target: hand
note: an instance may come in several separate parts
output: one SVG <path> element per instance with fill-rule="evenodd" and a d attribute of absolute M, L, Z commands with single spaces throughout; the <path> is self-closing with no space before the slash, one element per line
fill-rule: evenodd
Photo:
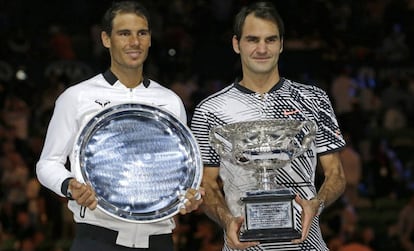
<path fill-rule="evenodd" d="M 260 244 L 259 242 L 240 242 L 239 237 L 239 235 L 240 229 L 244 221 L 244 217 L 233 217 L 231 221 L 229 223 L 226 228 L 226 241 L 228 246 L 233 249 L 240 249 L 242 250 Z"/>
<path fill-rule="evenodd" d="M 78 204 L 82 206 L 87 207 L 91 210 L 94 210 L 97 206 L 98 203 L 95 192 L 90 185 L 84 184 L 79 182 L 75 179 L 74 178 L 69 181 L 69 187 L 68 187 L 71 192 L 72 197 Z"/>
<path fill-rule="evenodd" d="M 190 189 L 186 192 L 185 199 L 184 208 L 183 206 L 180 210 L 180 214 L 184 215 L 198 209 L 198 207 L 202 204 L 203 200 L 203 196 L 205 195 L 205 191 L 204 188 L 200 187 L 198 191 L 194 189 Z"/>
<path fill-rule="evenodd" d="M 295 200 L 302 208 L 301 220 L 302 222 L 302 235 L 300 239 L 298 239 L 292 240 L 292 242 L 297 244 L 301 243 L 307 238 L 313 219 L 316 215 L 318 211 L 319 205 L 319 201 L 315 199 L 316 200 L 307 200 L 303 199 L 298 195 L 296 195 Z"/>

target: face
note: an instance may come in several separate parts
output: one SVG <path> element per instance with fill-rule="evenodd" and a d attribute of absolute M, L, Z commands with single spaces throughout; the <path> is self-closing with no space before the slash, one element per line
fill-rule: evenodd
<path fill-rule="evenodd" d="M 246 17 L 240 40 L 233 36 L 233 48 L 236 53 L 240 54 L 243 71 L 243 74 L 266 74 L 277 73 L 278 71 L 277 67 L 280 53 L 282 52 L 282 48 L 283 42 L 280 36 L 277 24 L 267 20 L 258 18 L 251 14 Z"/>
<path fill-rule="evenodd" d="M 113 23 L 113 27 L 111 35 L 104 32 L 102 32 L 101 37 L 104 46 L 109 49 L 111 57 L 111 69 L 115 72 L 118 70 L 133 69 L 131 70 L 142 69 L 144 61 L 146 60 L 151 42 L 151 36 L 146 19 L 133 13 L 116 14 Z"/>

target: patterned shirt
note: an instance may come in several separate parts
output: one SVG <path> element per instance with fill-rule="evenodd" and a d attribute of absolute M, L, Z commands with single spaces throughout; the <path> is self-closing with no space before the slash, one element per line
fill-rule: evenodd
<path fill-rule="evenodd" d="M 262 94 L 256 93 L 240 85 L 237 81 L 227 87 L 203 100 L 196 108 L 191 123 L 191 128 L 199 144 L 204 164 L 208 168 L 220 167 L 220 176 L 223 181 L 223 188 L 227 204 L 234 215 L 239 215 L 242 211 L 241 207 L 237 202 L 239 198 L 245 192 L 251 189 L 254 182 L 253 171 L 242 168 L 223 158 L 222 159 L 210 143 L 210 130 L 217 126 L 246 121 L 267 120 L 277 119 L 286 120 L 313 121 L 317 127 L 316 137 L 309 150 L 292 161 L 289 165 L 277 170 L 277 183 L 292 190 L 303 198 L 310 199 L 316 196 L 315 177 L 318 154 L 325 154 L 336 151 L 345 146 L 330 100 L 325 91 L 317 87 L 298 83 L 282 78 L 269 92 Z M 307 240 L 298 245 L 287 242 L 268 243 L 247 249 L 248 251 L 259 250 L 273 251 L 280 250 L 328 250 L 321 233 L 319 226 L 319 218 L 315 216 Z M 301 226 L 300 213 L 301 207 L 294 202 L 295 227 L 300 230 Z M 232 250 L 225 245 L 223 250 Z"/>

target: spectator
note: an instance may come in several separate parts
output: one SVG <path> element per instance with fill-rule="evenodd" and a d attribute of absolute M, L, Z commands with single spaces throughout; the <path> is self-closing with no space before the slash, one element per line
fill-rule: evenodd
<path fill-rule="evenodd" d="M 414 242 L 413 238 L 414 234 L 414 196 L 411 196 L 409 201 L 408 202 L 402 209 L 399 214 L 398 219 L 398 234 L 400 243 L 404 250 L 405 251 L 414 251 Z"/>

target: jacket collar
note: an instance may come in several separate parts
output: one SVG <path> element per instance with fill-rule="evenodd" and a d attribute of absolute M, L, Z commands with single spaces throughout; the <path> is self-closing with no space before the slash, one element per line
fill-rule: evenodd
<path fill-rule="evenodd" d="M 113 72 L 109 69 L 103 73 L 103 76 L 108 83 L 113 86 L 118 80 L 118 79 Z M 144 76 L 143 81 L 143 83 L 144 87 L 148 88 L 150 84 L 150 80 Z"/>

